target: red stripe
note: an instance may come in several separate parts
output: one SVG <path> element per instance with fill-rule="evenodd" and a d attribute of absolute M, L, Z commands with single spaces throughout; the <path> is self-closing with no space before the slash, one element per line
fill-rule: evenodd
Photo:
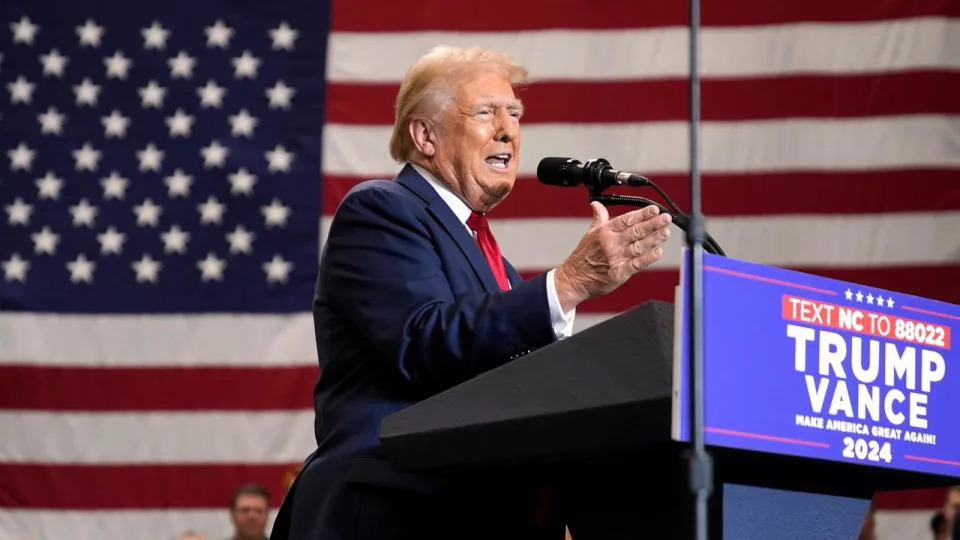
<path fill-rule="evenodd" d="M 960 264 L 938 266 L 839 268 L 793 268 L 803 272 L 839 280 L 952 303 L 960 304 L 960 282 L 956 282 L 956 276 L 960 275 Z M 647 300 L 657 300 L 673 302 L 674 290 L 679 280 L 679 270 L 648 270 L 640 273 L 611 294 L 585 302 L 576 308 L 578 313 L 617 313 L 631 308 Z M 530 277 L 542 272 L 532 271 L 521 271 L 523 277 Z"/>
<path fill-rule="evenodd" d="M 706 121 L 747 120 L 793 117 L 835 118 L 927 113 L 960 114 L 960 72 L 916 71 L 907 73 L 847 76 L 794 76 L 741 79 L 707 79 L 702 82 L 702 119 Z M 584 82 L 544 82 L 532 84 L 516 92 L 526 105 L 523 123 L 604 123 L 685 120 L 689 117 L 688 84 L 684 79 Z M 326 122 L 337 124 L 392 125 L 398 84 L 363 84 L 333 83 L 328 86 Z"/>
<path fill-rule="evenodd" d="M 0 370 L 0 409 L 35 409 L 63 411 L 112 411 L 279 410 L 288 410 L 312 408 L 312 389 L 318 375 L 318 367 L 247 368 L 243 367 L 221 368 L 192 367 L 174 368 L 110 368 L 1 365 Z"/>
<path fill-rule="evenodd" d="M 716 174 L 703 175 L 702 194 L 703 211 L 710 217 L 727 216 L 797 214 L 847 214 L 960 209 L 960 169 L 947 170 L 918 170 L 830 172 L 822 173 Z M 590 218 L 586 189 L 552 187 L 541 184 L 534 178 L 519 178 L 511 194 L 490 215 L 495 219 L 565 217 Z M 322 208 L 324 215 L 332 216 L 345 194 L 361 180 L 327 175 L 324 179 Z M 689 179 L 684 175 L 665 175 L 651 177 L 684 211 L 688 209 Z M 664 202 L 653 190 L 628 188 L 610 191 L 616 193 L 640 195 Z"/>
<path fill-rule="evenodd" d="M 881 492 L 875 494 L 873 502 L 876 509 L 881 510 L 935 509 L 943 508 L 947 493 L 947 488 L 927 488 L 921 489 Z"/>
<path fill-rule="evenodd" d="M 205 465 L 89 466 L 30 464 L 0 464 L 0 475 L 4 487 L 0 491 L 0 507 L 91 510 L 161 508 L 229 508 L 233 491 L 245 483 L 257 482 L 269 490 L 273 508 L 281 503 L 283 475 L 295 464 L 267 465 Z"/>
<path fill-rule="evenodd" d="M 558 28 L 571 29 L 605 29 L 688 25 L 688 5 L 682 2 L 668 2 L 625 0 L 526 0 L 512 3 L 499 9 L 483 4 L 458 4 L 454 7 L 445 0 L 421 0 L 417 2 L 383 2 L 379 0 L 341 0 L 334 2 L 331 27 L 334 32 L 378 32 L 444 30 L 467 31 L 508 31 Z M 704 3 L 702 10 L 702 25 L 710 26 L 772 24 L 809 21 L 848 22 L 934 15 L 959 16 L 960 8 L 954 0 L 816 0 L 808 2 L 770 2 L 766 0 L 739 0 L 734 2 Z"/>

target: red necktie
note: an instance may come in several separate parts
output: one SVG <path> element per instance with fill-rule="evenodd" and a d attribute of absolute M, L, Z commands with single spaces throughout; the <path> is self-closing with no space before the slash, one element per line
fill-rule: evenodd
<path fill-rule="evenodd" d="M 477 241 L 480 248 L 492 270 L 502 290 L 509 290 L 510 287 L 500 250 L 491 232 L 484 214 L 473 212 L 466 222 L 467 226 L 477 234 Z"/>

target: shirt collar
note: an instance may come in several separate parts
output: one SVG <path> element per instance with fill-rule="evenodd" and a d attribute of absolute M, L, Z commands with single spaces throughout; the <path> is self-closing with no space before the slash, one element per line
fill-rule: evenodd
<path fill-rule="evenodd" d="M 446 185 L 440 181 L 430 172 L 424 168 L 416 164 L 410 163 L 413 168 L 436 190 L 438 194 L 450 208 L 461 223 L 465 224 L 472 213 L 472 209 L 457 195 Z"/>

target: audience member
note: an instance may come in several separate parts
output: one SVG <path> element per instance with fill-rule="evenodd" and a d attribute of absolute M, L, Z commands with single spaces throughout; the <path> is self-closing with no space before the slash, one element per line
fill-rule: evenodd
<path fill-rule="evenodd" d="M 234 495 L 231 507 L 231 519 L 234 526 L 234 533 L 229 540 L 264 540 L 268 538 L 266 534 L 267 521 L 270 504 L 270 494 L 262 485 L 251 483 L 240 487 Z"/>

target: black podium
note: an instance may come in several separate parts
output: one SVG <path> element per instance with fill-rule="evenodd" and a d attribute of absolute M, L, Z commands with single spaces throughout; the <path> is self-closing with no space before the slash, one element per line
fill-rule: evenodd
<path fill-rule="evenodd" d="M 385 418 L 381 432 L 382 449 L 397 468 L 414 471 L 530 477 L 555 487 L 569 516 L 574 540 L 605 540 L 625 538 L 693 538 L 692 509 L 683 454 L 687 446 L 671 440 L 671 404 L 674 338 L 674 305 L 651 301 Z M 710 446 L 715 465 L 710 511 L 710 538 L 854 539 L 874 491 L 948 485 L 956 480 L 877 467 Z"/>

